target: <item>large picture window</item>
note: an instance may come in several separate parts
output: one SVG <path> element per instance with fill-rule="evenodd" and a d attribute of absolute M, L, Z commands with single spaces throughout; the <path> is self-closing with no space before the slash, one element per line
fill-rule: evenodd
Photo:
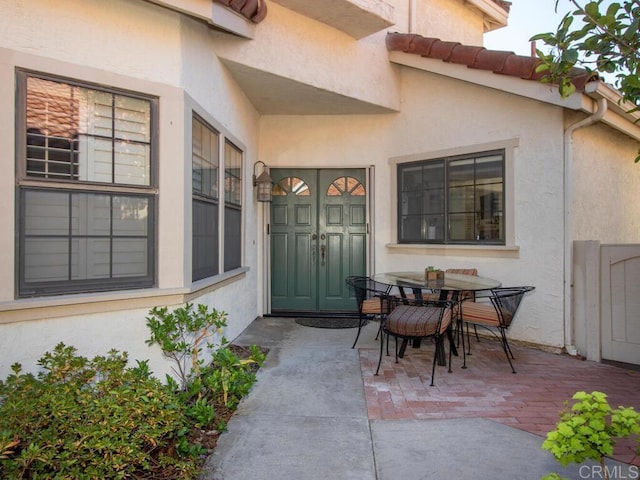
<path fill-rule="evenodd" d="M 18 142 L 19 296 L 29 296 L 149 287 L 154 283 L 154 229 L 155 193 L 153 187 L 153 134 L 155 126 L 156 100 L 142 95 L 110 90 L 18 71 L 19 138 Z"/>
<path fill-rule="evenodd" d="M 505 154 L 503 150 L 399 164 L 398 169 L 398 243 L 505 244 L 504 171 Z"/>

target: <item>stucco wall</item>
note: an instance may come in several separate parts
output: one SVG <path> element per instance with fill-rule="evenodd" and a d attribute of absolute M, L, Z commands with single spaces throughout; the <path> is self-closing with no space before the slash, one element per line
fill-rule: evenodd
<path fill-rule="evenodd" d="M 263 118 L 261 132 L 261 157 L 272 166 L 375 167 L 375 264 L 374 271 L 415 270 L 417 265 L 434 265 L 442 268 L 477 267 L 481 275 L 499 279 L 505 285 L 535 285 L 537 291 L 527 298 L 517 321 L 512 327 L 512 338 L 555 347 L 563 346 L 562 249 L 562 109 L 534 101 L 407 68 L 402 70 L 402 113 L 382 116 L 318 117 L 267 116 Z M 481 249 L 460 254 L 454 250 L 391 248 L 387 245 L 395 240 L 393 211 L 396 207 L 391 159 L 404 156 L 428 157 L 440 151 L 473 151 L 493 142 L 519 145 L 514 150 L 513 168 L 515 183 L 511 185 L 515 206 L 515 250 L 487 252 Z"/>
<path fill-rule="evenodd" d="M 601 244 L 612 243 L 640 243 L 640 164 L 635 164 L 634 160 L 638 153 L 639 143 L 602 124 L 577 130 L 573 136 L 573 160 L 572 164 L 573 176 L 572 230 L 574 240 L 599 240 Z M 568 120 L 573 123 L 581 118 L 574 115 Z"/>
<path fill-rule="evenodd" d="M 258 114 L 221 65 L 211 47 L 211 32 L 205 25 L 147 2 L 138 0 L 69 0 L 62 3 L 48 0 L 2 2 L 0 21 L 0 102 L 5 108 L 0 109 L 0 162 L 8 173 L 15 171 L 15 110 L 6 106 L 15 106 L 15 67 L 159 96 L 159 126 L 157 256 L 157 287 L 146 291 L 131 291 L 15 300 L 14 258 L 15 180 L 11 174 L 0 179 L 0 224 L 10 227 L 0 229 L 0 267 L 4 273 L 0 279 L 0 378 L 4 378 L 13 362 L 20 361 L 29 369 L 35 368 L 35 360 L 60 341 L 76 346 L 84 356 L 103 354 L 112 348 L 127 351 L 132 359 L 150 359 L 153 371 L 162 378 L 169 368 L 157 347 L 151 348 L 143 343 L 148 336 L 144 318 L 153 305 L 175 306 L 176 299 L 189 298 L 192 303 L 204 303 L 229 313 L 226 336 L 233 339 L 256 317 L 262 292 L 258 282 L 262 260 L 257 232 L 258 203 L 254 201 L 251 177 L 253 163 L 257 160 Z M 191 108 L 208 120 L 224 135 L 244 150 L 244 272 L 218 286 L 212 285 L 199 297 L 191 294 L 191 204 Z"/>

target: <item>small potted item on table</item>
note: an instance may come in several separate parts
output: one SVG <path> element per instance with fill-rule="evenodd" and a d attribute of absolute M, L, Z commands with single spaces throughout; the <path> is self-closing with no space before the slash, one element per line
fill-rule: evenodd
<path fill-rule="evenodd" d="M 432 266 L 428 266 L 425 270 L 425 280 L 429 281 L 436 280 L 443 280 L 444 278 L 444 271 L 442 270 L 436 269 L 436 268 Z"/>

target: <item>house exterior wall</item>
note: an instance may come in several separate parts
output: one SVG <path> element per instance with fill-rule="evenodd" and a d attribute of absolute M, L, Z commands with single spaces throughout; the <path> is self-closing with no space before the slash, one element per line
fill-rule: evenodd
<path fill-rule="evenodd" d="M 156 286 L 150 289 L 16 299 L 15 286 L 15 177 L 6 174 L 0 181 L 0 224 L 9 227 L 0 229 L 0 267 L 4 273 L 0 279 L 0 378 L 6 377 L 13 362 L 20 362 L 26 370 L 35 370 L 38 357 L 60 342 L 75 346 L 85 357 L 104 353 L 113 348 L 128 352 L 131 359 L 149 359 L 152 371 L 160 377 L 169 372 L 170 364 L 164 360 L 158 347 L 148 347 L 144 341 L 150 336 L 144 320 L 152 306 L 176 307 L 186 302 L 203 303 L 228 313 L 227 338 L 235 338 L 258 314 L 258 300 L 262 294 L 262 284 L 258 286 L 260 241 L 257 237 L 257 208 L 251 183 L 252 166 L 257 159 L 259 116 L 218 60 L 211 48 L 211 31 L 203 24 L 147 2 L 135 0 L 73 0 L 63 3 L 46 0 L 3 2 L 0 29 L 3 33 L 0 43 L 0 102 L 3 106 L 0 115 L 0 160 L 6 172 L 15 172 L 16 115 L 15 106 L 16 67 L 85 82 L 157 96 L 159 100 L 158 191 L 156 245 Z M 193 110 L 244 151 L 243 177 L 244 235 L 243 268 L 195 284 L 191 281 L 191 124 Z"/>
<path fill-rule="evenodd" d="M 562 109 L 531 100 L 408 68 L 402 68 L 402 109 L 400 113 L 381 116 L 334 117 L 330 116 L 303 117 L 269 116 L 262 119 L 260 157 L 273 167 L 333 166 L 375 168 L 375 199 L 374 226 L 375 272 L 413 270 L 431 265 L 443 268 L 477 267 L 480 275 L 498 279 L 505 285 L 534 285 L 537 291 L 527 298 L 517 321 L 512 326 L 511 337 L 522 341 L 540 344 L 556 349 L 563 347 L 563 276 L 561 267 L 563 257 L 562 210 Z M 394 159 L 438 158 L 440 151 L 448 154 L 476 152 L 502 146 L 513 152 L 511 185 L 507 185 L 513 202 L 514 244 L 504 248 L 471 247 L 463 249 L 422 246 L 402 246 L 395 244 L 395 212 L 396 204 Z"/>
<path fill-rule="evenodd" d="M 467 3 L 461 0 L 415 0 L 415 10 L 411 11 L 409 6 L 412 2 L 402 2 L 398 9 L 407 11 L 407 15 L 411 14 L 414 18 L 411 20 L 413 31 L 408 31 L 425 36 L 438 38 L 444 41 L 453 41 L 468 45 L 482 45 L 484 29 L 483 18 L 480 12 L 469 7 Z"/>
<path fill-rule="evenodd" d="M 434 265 L 443 268 L 477 267 L 481 275 L 499 279 L 505 285 L 534 285 L 537 291 L 528 298 L 511 331 L 512 338 L 557 349 L 564 345 L 563 249 L 563 129 L 566 121 L 561 107 L 392 63 L 385 47 L 384 31 L 356 40 L 343 32 L 271 2 L 268 17 L 254 29 L 254 41 L 214 30 L 192 18 L 143 0 L 68 0 L 62 4 L 53 0 L 3 1 L 0 28 L 0 161 L 6 173 L 15 171 L 15 68 L 19 68 L 156 96 L 159 100 L 159 151 L 157 225 L 157 279 L 155 288 L 96 294 L 66 295 L 16 300 L 16 182 L 12 175 L 0 176 L 0 226 L 0 257 L 0 379 L 14 361 L 34 370 L 37 358 L 61 341 L 77 347 L 82 355 L 102 354 L 112 348 L 129 352 L 131 359 L 150 359 L 152 371 L 161 376 L 170 369 L 157 347 L 147 347 L 145 318 L 152 306 L 177 306 L 186 302 L 203 303 L 228 313 L 227 338 L 234 338 L 258 315 L 266 312 L 269 273 L 266 268 L 268 206 L 256 203 L 250 176 L 258 159 L 273 167 L 370 167 L 374 180 L 370 188 L 373 262 L 370 273 Z M 486 150 L 504 148 L 507 155 L 507 245 L 503 247 L 397 245 L 395 174 L 397 163 Z M 193 111 L 243 150 L 243 261 L 240 270 L 191 283 L 191 122 Z M 608 128 L 597 126 L 575 133 L 573 237 L 611 242 L 638 242 L 638 176 L 630 167 L 637 144 Z M 340 115 L 282 115 L 259 112 L 226 67 L 231 62 L 290 81 L 279 85 L 313 87 L 320 103 L 324 94 L 373 105 L 380 114 Z M 394 3 L 396 25 L 388 30 L 408 31 L 479 46 L 482 42 L 483 16 L 461 0 L 399 0 Z M 611 183 L 609 172 L 625 178 L 623 187 Z M 594 191 L 608 198 L 599 204 Z"/>
<path fill-rule="evenodd" d="M 601 124 L 577 130 L 573 136 L 573 157 L 572 168 L 573 172 L 572 233 L 574 240 L 599 240 L 601 244 L 632 243 L 640 243 L 640 165 L 633 162 L 638 152 L 638 143 L 608 127 Z M 571 115 L 569 121 L 573 123 L 579 120 L 579 116 Z"/>

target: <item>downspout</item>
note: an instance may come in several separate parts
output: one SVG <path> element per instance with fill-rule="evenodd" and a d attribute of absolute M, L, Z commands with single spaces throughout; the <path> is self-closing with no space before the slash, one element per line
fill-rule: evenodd
<path fill-rule="evenodd" d="M 409 2 L 408 9 L 409 7 L 408 18 L 408 33 L 415 33 L 416 29 L 416 12 L 417 8 L 416 4 L 417 0 L 408 0 Z"/>
<path fill-rule="evenodd" d="M 572 213 L 572 179 L 573 147 L 572 136 L 575 131 L 593 124 L 601 120 L 607 111 L 607 99 L 600 97 L 597 101 L 597 109 L 592 115 L 566 128 L 564 135 L 564 255 L 564 271 L 563 275 L 564 289 L 564 344 L 566 352 L 573 356 L 577 355 L 573 329 L 572 289 L 573 285 Z"/>

